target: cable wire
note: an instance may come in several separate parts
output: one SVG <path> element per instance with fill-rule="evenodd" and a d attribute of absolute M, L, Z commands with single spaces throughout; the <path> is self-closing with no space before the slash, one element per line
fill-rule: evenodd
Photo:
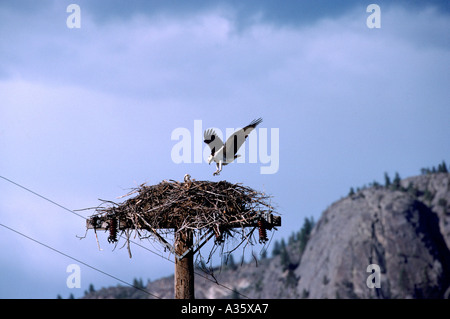
<path fill-rule="evenodd" d="M 67 211 L 87 221 L 87 218 L 64 206 L 36 192 L 24 186 L 5 177 L 0 175 L 0 179 L 1 178 L 29 192 Z M 214 280 L 206 276 L 201 273 L 194 271 L 194 275 L 195 274 L 224 288 L 238 294 L 243 297 L 249 299 L 251 298 L 244 294 L 237 291 L 220 283 L 214 279 Z M 123 235 L 119 235 L 119 237 L 124 239 L 129 240 L 129 242 L 134 244 L 156 255 L 157 256 L 167 260 L 175 264 L 175 261 L 172 260 L 134 241 L 130 239 L 125 238 Z M 2 226 L 14 231 L 14 230 L 4 225 L 0 224 Z M 139 289 L 139 288 L 132 285 L 128 283 L 126 284 Z M 47 247 L 58 252 L 59 252 L 49 246 Z M 28 237 L 18 232 L 17 232 L 25 237 L 29 238 Z M 37 241 L 35 241 L 45 246 L 45 245 Z M 119 279 L 118 279 L 120 282 L 125 282 Z M 66 255 L 67 257 L 71 258 L 70 256 Z M 34 239 L 28 238 L 34 241 Z M 107 275 L 113 278 L 113 276 Z M 102 272 L 101 270 L 98 271 Z"/>
<path fill-rule="evenodd" d="M 55 252 L 75 261 L 88 267 L 98 272 L 110 277 L 127 285 L 150 295 L 158 299 L 162 299 L 162 298 L 144 289 L 131 284 L 117 277 L 97 268 L 90 265 L 80 260 L 60 251 L 31 237 L 24 234 L 12 228 L 0 223 L 0 227 L 1 226 L 32 241 L 45 247 Z"/>
<path fill-rule="evenodd" d="M 0 178 L 1 178 L 23 189 L 45 200 L 67 211 L 84 219 L 86 219 L 86 217 L 82 216 L 83 215 L 77 213 L 72 210 L 61 205 L 53 201 L 48 198 L 37 193 L 17 183 L 3 176 L 0 176 Z"/>

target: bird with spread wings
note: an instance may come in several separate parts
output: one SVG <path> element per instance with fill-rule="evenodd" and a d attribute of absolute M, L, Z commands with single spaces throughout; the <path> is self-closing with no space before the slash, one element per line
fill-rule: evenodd
<path fill-rule="evenodd" d="M 216 162 L 217 169 L 212 175 L 219 175 L 222 170 L 222 166 L 233 162 L 240 155 L 236 154 L 239 149 L 245 141 L 248 136 L 250 132 L 254 130 L 256 126 L 262 122 L 262 118 L 257 118 L 259 119 L 254 120 L 248 125 L 243 128 L 236 131 L 227 139 L 226 143 L 223 142 L 213 129 L 209 129 L 204 132 L 204 142 L 209 146 L 211 150 L 211 154 L 208 158 L 208 164 L 211 164 L 212 161 Z"/>

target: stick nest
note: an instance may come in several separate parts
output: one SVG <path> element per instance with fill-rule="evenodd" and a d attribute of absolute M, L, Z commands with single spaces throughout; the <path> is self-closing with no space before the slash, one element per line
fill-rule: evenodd
<path fill-rule="evenodd" d="M 110 231 L 109 241 L 116 241 L 117 226 L 120 230 L 133 229 L 139 233 L 140 230 L 150 230 L 153 234 L 156 230 L 169 229 L 176 232 L 187 229 L 196 230 L 214 230 L 219 237 L 226 229 L 249 226 L 255 223 L 257 217 L 265 213 L 273 213 L 273 208 L 270 203 L 270 196 L 239 184 L 232 184 L 226 181 L 213 182 L 209 181 L 195 181 L 179 182 L 171 180 L 165 180 L 158 184 L 150 186 L 143 184 L 120 198 L 137 195 L 120 204 L 110 201 L 103 201 L 89 221 L 94 228 L 100 225 L 99 221 L 108 223 Z"/>

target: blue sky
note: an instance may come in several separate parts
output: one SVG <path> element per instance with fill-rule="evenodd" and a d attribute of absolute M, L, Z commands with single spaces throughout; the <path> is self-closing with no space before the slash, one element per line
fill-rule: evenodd
<path fill-rule="evenodd" d="M 392 175 L 397 171 L 404 177 L 418 174 L 421 167 L 430 167 L 450 158 L 449 36 L 450 25 L 448 1 L 377 1 L 381 9 L 381 29 L 369 29 L 366 25 L 368 1 L 284 1 L 199 1 L 114 1 L 13 1 L 0 3 L 0 174 L 41 194 L 70 209 L 80 209 L 99 205 L 98 198 L 114 200 L 141 183 L 156 184 L 165 179 L 181 180 L 186 172 L 198 180 L 226 180 L 244 184 L 272 195 L 284 222 L 273 240 L 286 237 L 300 228 L 305 217 L 313 216 L 317 220 L 328 205 L 347 194 L 349 189 L 377 180 L 382 182 L 384 171 Z M 133 247 L 133 258 L 129 259 L 126 249 L 113 249 L 102 233 L 99 238 L 103 251 L 99 251 L 92 231 L 83 241 L 76 238 L 85 234 L 84 220 L 0 178 L 0 222 L 46 244 L 129 282 L 135 278 L 156 279 L 173 273 L 173 264 L 138 247 Z M 170 134 L 179 127 L 194 131 L 194 120 L 201 120 L 203 127 L 238 128 L 259 117 L 265 119 L 259 128 L 279 129 L 279 171 L 274 174 L 260 174 L 261 163 L 229 164 L 218 178 L 211 176 L 215 168 L 204 163 L 174 163 L 170 156 L 174 144 Z M 66 267 L 75 262 L 0 227 L 3 252 L 0 258 L 0 298 L 54 298 L 57 294 L 81 296 L 91 282 L 96 288 L 119 284 L 114 280 L 81 265 L 82 288 L 68 290 Z M 66 6 L 75 2 L 81 7 L 81 29 L 68 29 Z M 157 244 L 145 243 L 149 248 L 164 253 Z"/>

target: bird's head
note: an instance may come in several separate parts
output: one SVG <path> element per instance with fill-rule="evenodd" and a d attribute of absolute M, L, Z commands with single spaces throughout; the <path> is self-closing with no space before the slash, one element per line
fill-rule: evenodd
<path fill-rule="evenodd" d="M 214 156 L 213 155 L 209 155 L 208 160 L 208 164 L 212 164 L 210 163 L 214 160 Z"/>

